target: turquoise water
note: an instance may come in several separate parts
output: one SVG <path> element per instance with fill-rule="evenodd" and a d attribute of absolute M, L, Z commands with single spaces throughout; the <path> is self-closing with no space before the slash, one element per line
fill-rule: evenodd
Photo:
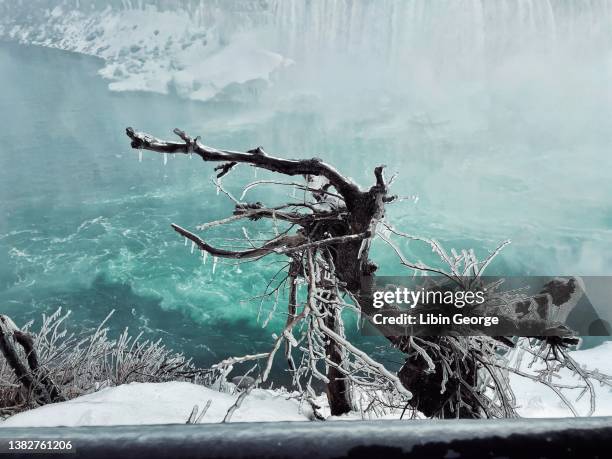
<path fill-rule="evenodd" d="M 489 87 L 481 94 L 455 94 L 447 100 L 421 100 L 416 93 L 398 101 L 387 94 L 368 94 L 368 110 L 363 110 L 365 96 L 345 90 L 336 98 L 325 92 L 317 98 L 292 97 L 286 80 L 276 92 L 265 93 L 260 103 L 190 102 L 171 96 L 137 93 L 112 93 L 97 73 L 101 63 L 95 59 L 48 49 L 4 44 L 0 46 L 0 279 L 0 308 L 20 323 L 61 307 L 74 311 L 73 324 L 90 328 L 112 309 L 117 310 L 111 325 L 115 333 L 127 326 L 153 337 L 162 336 L 204 365 L 228 356 L 267 350 L 275 327 L 283 318 L 280 306 L 268 328 L 261 327 L 272 305 L 265 303 L 258 323 L 259 303 L 248 299 L 260 294 L 271 275 L 280 268 L 280 259 L 239 266 L 219 263 L 213 274 L 211 259 L 205 265 L 168 226 L 173 222 L 189 227 L 231 214 L 232 204 L 211 185 L 212 166 L 184 157 L 169 160 L 166 166 L 159 155 L 145 154 L 141 163 L 122 132 L 127 125 L 168 138 L 175 126 L 200 135 L 211 145 L 240 149 L 263 145 L 267 151 L 287 157 L 319 156 L 335 164 L 365 186 L 372 183 L 372 168 L 381 163 L 400 173 L 394 184 L 395 192 L 409 198 L 389 208 L 389 218 L 399 229 L 439 239 L 448 247 L 469 248 L 484 256 L 506 238 L 514 240 L 490 273 L 612 275 L 612 182 L 610 178 L 612 136 L 608 84 L 596 78 L 571 98 L 572 112 L 563 112 L 564 101 L 556 99 L 564 90 L 534 94 L 542 81 L 527 89 Z M 378 242 L 373 255 L 384 274 L 403 274 L 392 252 Z M 254 171 L 243 167 L 226 179 L 225 186 L 239 196 L 240 185 L 254 179 Z M 292 190 L 262 188 L 249 194 L 251 200 L 283 201 Z M 220 236 L 241 238 L 242 228 L 207 232 L 208 240 L 220 242 Z M 426 248 L 403 245 L 409 256 L 431 261 L 432 254 Z M 248 226 L 252 237 L 259 236 L 257 224 Z"/>

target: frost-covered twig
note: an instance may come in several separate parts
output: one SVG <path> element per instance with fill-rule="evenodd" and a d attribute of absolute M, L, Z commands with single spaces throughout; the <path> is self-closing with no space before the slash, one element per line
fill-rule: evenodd
<path fill-rule="evenodd" d="M 115 339 L 108 338 L 108 329 L 103 326 L 108 318 L 95 331 L 69 334 L 64 327 L 65 320 L 69 317 L 69 313 L 62 314 L 60 308 L 53 315 L 44 318 L 38 332 L 33 332 L 26 326 L 20 330 L 32 336 L 31 349 L 35 350 L 38 371 L 24 369 L 34 385 L 39 384 L 52 398 L 31 397 L 30 391 L 22 392 L 19 378 L 12 370 L 6 359 L 0 359 L 0 409 L 18 411 L 62 399 L 69 399 L 95 391 L 105 387 L 135 382 L 160 382 L 180 380 L 195 382 L 204 382 L 211 370 L 197 369 L 183 354 L 171 352 L 159 341 L 142 340 L 141 336 L 130 336 L 127 329 Z M 23 361 L 32 360 L 32 353 L 22 350 L 17 350 L 19 358 Z M 58 394 L 53 396 L 54 390 Z"/>

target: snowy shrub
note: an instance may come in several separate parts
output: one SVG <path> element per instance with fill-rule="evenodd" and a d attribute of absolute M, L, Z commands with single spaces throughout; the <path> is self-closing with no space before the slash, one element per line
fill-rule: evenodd
<path fill-rule="evenodd" d="M 111 339 L 105 326 L 113 312 L 94 330 L 80 334 L 68 333 L 64 325 L 70 314 L 58 309 L 54 314 L 42 317 L 42 324 L 38 332 L 31 332 L 32 323 L 26 324 L 20 331 L 7 316 L 0 316 L 2 322 L 0 347 L 5 358 L 0 359 L 0 414 L 5 416 L 47 403 L 70 399 L 108 387 L 135 382 L 155 382 L 180 381 L 201 382 L 207 373 L 194 367 L 190 359 L 165 347 L 161 342 L 142 339 L 142 333 L 132 337 L 126 329 L 117 339 Z M 22 344 L 23 337 L 29 337 L 33 345 L 33 351 Z M 18 376 L 20 369 L 26 373 Z"/>

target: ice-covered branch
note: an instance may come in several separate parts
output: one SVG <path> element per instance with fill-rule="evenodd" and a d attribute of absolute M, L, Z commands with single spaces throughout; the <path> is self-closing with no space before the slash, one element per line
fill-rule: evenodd
<path fill-rule="evenodd" d="M 199 249 L 209 253 L 214 256 L 237 259 L 256 258 L 274 253 L 279 254 L 286 254 L 323 246 L 362 240 L 370 236 L 368 232 L 357 234 L 338 237 L 333 237 L 309 242 L 305 236 L 299 233 L 292 235 L 282 236 L 271 240 L 267 243 L 260 247 L 243 251 L 232 251 L 213 247 L 198 236 L 176 224 L 172 224 L 173 229 L 186 238 L 192 241 Z"/>
<path fill-rule="evenodd" d="M 298 160 L 286 159 L 270 156 L 260 147 L 244 152 L 221 150 L 201 144 L 200 137 L 192 138 L 183 131 L 175 128 L 174 133 L 181 138 L 182 142 L 174 142 L 162 140 L 145 133 L 136 131 L 129 126 L 125 132 L 131 140 L 132 148 L 170 154 L 196 154 L 206 161 L 229 163 L 242 163 L 290 176 L 299 175 L 325 176 L 345 199 L 353 199 L 360 191 L 359 187 L 349 178 L 342 175 L 333 167 L 316 158 Z"/>

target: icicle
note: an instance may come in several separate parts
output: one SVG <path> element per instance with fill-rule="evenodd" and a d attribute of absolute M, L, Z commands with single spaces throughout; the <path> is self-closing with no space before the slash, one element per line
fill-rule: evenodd
<path fill-rule="evenodd" d="M 212 273 L 215 274 L 217 264 L 218 260 L 218 257 L 214 256 L 213 259 Z"/>
<path fill-rule="evenodd" d="M 184 238 L 184 245 L 186 248 L 188 241 L 188 239 L 186 238 Z"/>
<path fill-rule="evenodd" d="M 139 149 L 139 162 L 143 162 L 142 161 L 143 156 L 142 149 Z"/>
<path fill-rule="evenodd" d="M 274 230 L 276 236 L 279 236 L 279 233 L 277 224 L 277 220 L 275 211 L 272 211 L 273 222 L 273 226 Z"/>
<path fill-rule="evenodd" d="M 205 265 L 208 257 L 208 252 L 204 250 L 202 252 L 202 261 L 203 265 Z"/>
<path fill-rule="evenodd" d="M 164 166 L 167 165 L 168 160 L 168 156 L 167 153 L 164 153 L 163 156 L 163 160 Z"/>
<path fill-rule="evenodd" d="M 195 242 L 192 242 L 191 247 L 191 253 L 193 254 L 195 247 Z"/>
<path fill-rule="evenodd" d="M 361 260 L 363 253 L 366 248 L 368 244 L 368 239 L 363 239 L 360 246 L 358 253 L 358 260 Z"/>

